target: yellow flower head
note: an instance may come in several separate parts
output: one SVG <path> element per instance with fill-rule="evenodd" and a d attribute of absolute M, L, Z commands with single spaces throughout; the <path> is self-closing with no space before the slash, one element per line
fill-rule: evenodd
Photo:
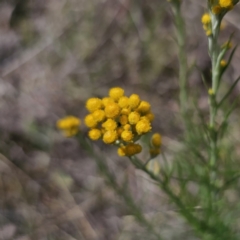
<path fill-rule="evenodd" d="M 102 102 L 104 106 L 105 107 L 111 103 L 114 103 L 114 100 L 112 98 L 108 97 L 104 97 L 102 100 Z"/>
<path fill-rule="evenodd" d="M 122 125 L 126 125 L 128 122 L 128 116 L 126 115 L 121 115 L 119 119 L 120 124 Z"/>
<path fill-rule="evenodd" d="M 95 119 L 92 114 L 88 114 L 85 118 L 84 121 L 86 126 L 90 128 L 92 128 L 96 126 L 97 124 L 96 120 Z"/>
<path fill-rule="evenodd" d="M 117 124 L 116 121 L 113 120 L 113 119 L 109 119 L 103 123 L 102 126 L 104 128 L 106 129 L 104 130 L 115 130 L 117 128 Z"/>
<path fill-rule="evenodd" d="M 92 113 L 92 115 L 95 119 L 97 122 L 102 122 L 105 118 L 105 112 L 102 110 L 99 109 L 95 111 Z"/>
<path fill-rule="evenodd" d="M 233 8 L 233 4 L 232 0 L 219 0 L 219 3 L 220 7 L 225 8 L 229 8 L 229 9 Z"/>
<path fill-rule="evenodd" d="M 119 99 L 118 104 L 121 108 L 127 108 L 129 105 L 129 98 L 125 96 L 123 96 Z"/>
<path fill-rule="evenodd" d="M 113 143 L 117 140 L 118 136 L 116 131 L 106 131 L 103 136 L 103 139 L 104 143 L 109 144 Z"/>
<path fill-rule="evenodd" d="M 138 106 L 140 102 L 140 98 L 139 95 L 135 94 L 132 94 L 129 98 L 129 105 L 132 109 L 136 109 Z"/>
<path fill-rule="evenodd" d="M 80 119 L 73 116 L 67 116 L 67 117 L 60 119 L 56 122 L 58 123 L 56 124 L 59 129 L 63 130 L 63 132 L 66 137 L 70 137 L 76 135 L 78 133 L 80 124 L 81 123 Z"/>
<path fill-rule="evenodd" d="M 128 117 L 129 123 L 132 124 L 137 124 L 137 123 L 140 119 L 140 114 L 138 112 L 134 111 L 135 112 L 131 112 Z"/>
<path fill-rule="evenodd" d="M 127 124 L 123 126 L 123 129 L 126 130 L 130 130 L 131 129 L 131 125 L 129 124 Z"/>
<path fill-rule="evenodd" d="M 221 13 L 222 9 L 221 6 L 217 5 L 216 5 L 214 6 L 213 6 L 211 10 L 213 14 L 217 15 Z"/>
<path fill-rule="evenodd" d="M 117 103 L 110 103 L 105 107 L 105 111 L 106 117 L 110 118 L 114 118 L 118 116 L 120 112 L 120 108 Z"/>
<path fill-rule="evenodd" d="M 153 147 L 158 148 L 161 146 L 162 142 L 161 135 L 158 133 L 154 133 L 156 134 L 153 134 L 151 139 L 151 143 Z"/>
<path fill-rule="evenodd" d="M 124 91 L 123 89 L 119 87 L 114 87 L 116 88 L 111 88 L 109 91 L 109 96 L 116 101 L 118 101 L 120 97 L 122 97 L 124 95 Z"/>
<path fill-rule="evenodd" d="M 211 19 L 210 14 L 206 13 L 204 14 L 203 15 L 201 19 L 202 23 L 202 24 L 206 25 L 210 23 L 211 23 Z"/>
<path fill-rule="evenodd" d="M 139 121 L 136 125 L 136 130 L 139 135 L 149 132 L 151 130 L 151 126 L 149 121 L 145 119 L 143 119 Z"/>
<path fill-rule="evenodd" d="M 79 118 L 72 116 L 67 116 L 63 118 L 58 120 L 57 123 L 57 127 L 62 130 L 69 129 L 76 127 L 79 127 L 81 122 Z"/>
<path fill-rule="evenodd" d="M 221 60 L 220 65 L 222 68 L 226 66 L 227 64 L 227 62 L 225 60 Z"/>
<path fill-rule="evenodd" d="M 86 107 L 88 110 L 88 111 L 92 113 L 93 112 L 101 108 L 102 106 L 102 101 L 98 98 L 92 98 L 88 99 L 86 103 Z"/>
<path fill-rule="evenodd" d="M 98 140 L 101 136 L 101 130 L 97 129 L 91 129 L 88 134 L 90 138 L 90 139 L 94 140 Z"/>
<path fill-rule="evenodd" d="M 133 135 L 131 131 L 124 130 L 121 134 L 122 141 L 123 140 L 126 142 L 128 142 L 132 140 L 133 139 Z"/>
<path fill-rule="evenodd" d="M 127 144 L 124 150 L 126 156 L 131 156 L 139 153 L 143 150 L 142 149 L 141 145 L 133 143 L 129 143 L 128 146 Z"/>
<path fill-rule="evenodd" d="M 145 113 L 149 112 L 151 107 L 149 103 L 146 101 L 141 101 L 139 106 L 137 110 L 142 113 L 144 114 Z"/>

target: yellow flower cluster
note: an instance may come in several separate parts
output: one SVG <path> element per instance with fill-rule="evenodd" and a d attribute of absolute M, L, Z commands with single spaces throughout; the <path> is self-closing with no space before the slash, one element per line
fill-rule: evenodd
<path fill-rule="evenodd" d="M 78 133 L 80 124 L 81 122 L 79 118 L 72 116 L 67 116 L 63 118 L 58 120 L 56 126 L 57 124 L 57 128 L 58 128 L 63 131 L 63 132 L 66 137 L 70 137 L 76 135 Z"/>
<path fill-rule="evenodd" d="M 205 15 L 204 13 L 201 19 L 202 25 L 203 23 L 203 28 L 205 31 L 207 36 L 213 35 L 212 34 L 212 30 L 211 21 L 211 17 L 209 13 L 205 13 Z"/>
<path fill-rule="evenodd" d="M 152 135 L 151 142 L 151 147 L 149 151 L 152 158 L 156 156 L 160 153 L 160 148 L 162 144 L 162 139 L 160 134 L 158 133 L 156 133 Z"/>
<path fill-rule="evenodd" d="M 233 7 L 233 1 L 231 0 L 219 0 L 218 3 L 219 4 L 213 5 L 211 11 L 212 9 L 212 13 L 217 15 L 221 13 L 222 12 L 227 10 L 227 11 L 232 9 Z"/>
<path fill-rule="evenodd" d="M 118 153 L 121 156 L 131 156 L 141 152 L 142 149 L 140 145 L 135 143 L 142 135 L 152 130 L 151 123 L 154 117 L 153 113 L 151 111 L 151 107 L 149 103 L 140 99 L 139 95 L 133 94 L 128 97 L 124 95 L 124 90 L 119 87 L 114 87 L 109 90 L 109 96 L 102 98 L 91 98 L 87 100 L 86 107 L 89 113 L 84 120 L 86 126 L 90 129 L 88 134 L 91 140 L 95 140 L 102 139 L 105 144 L 115 144 L 119 146 Z"/>

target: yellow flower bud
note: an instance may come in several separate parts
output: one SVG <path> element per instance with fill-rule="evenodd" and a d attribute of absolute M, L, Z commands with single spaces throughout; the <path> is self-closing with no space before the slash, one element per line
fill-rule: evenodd
<path fill-rule="evenodd" d="M 91 129 L 88 134 L 90 138 L 90 139 L 94 140 L 98 140 L 101 136 L 101 130 L 97 129 Z"/>
<path fill-rule="evenodd" d="M 142 147 L 138 144 L 132 143 L 128 143 L 130 144 L 126 145 L 125 149 L 125 153 L 127 156 L 131 156 L 139 153 L 142 151 Z"/>
<path fill-rule="evenodd" d="M 206 13 L 204 14 L 203 15 L 201 19 L 202 23 L 202 24 L 206 25 L 210 23 L 211 23 L 211 19 L 210 14 Z"/>
<path fill-rule="evenodd" d="M 162 142 L 161 135 L 158 133 L 154 133 L 156 134 L 153 134 L 151 139 L 151 143 L 153 147 L 158 148 L 161 146 Z"/>
<path fill-rule="evenodd" d="M 96 121 L 99 122 L 103 121 L 105 118 L 105 112 L 103 110 L 97 109 L 99 110 L 94 111 L 92 114 Z"/>
<path fill-rule="evenodd" d="M 213 6 L 211 10 L 213 14 L 217 15 L 221 13 L 222 9 L 219 5 L 214 5 L 216 6 Z"/>
<path fill-rule="evenodd" d="M 104 143 L 109 144 L 114 143 L 117 139 L 118 136 L 116 131 L 106 131 L 103 136 L 103 139 Z"/>
<path fill-rule="evenodd" d="M 221 60 L 220 65 L 222 68 L 226 66 L 227 64 L 227 62 L 225 60 Z"/>
<path fill-rule="evenodd" d="M 119 108 L 118 104 L 114 103 L 110 103 L 105 107 L 105 111 L 106 117 L 110 118 L 114 118 L 118 116 L 120 112 L 120 106 Z"/>
<path fill-rule="evenodd" d="M 151 107 L 149 103 L 146 101 L 141 101 L 139 106 L 137 110 L 138 111 L 144 114 L 145 113 L 149 112 Z"/>
<path fill-rule="evenodd" d="M 118 101 L 120 97 L 122 97 L 124 95 L 124 91 L 123 89 L 119 87 L 114 87 L 116 88 L 111 88 L 109 91 L 109 96 L 116 101 Z"/>
<path fill-rule="evenodd" d="M 135 112 L 131 112 L 128 117 L 128 120 L 130 124 L 137 124 L 137 123 L 140 119 L 140 114 L 138 112 L 134 111 Z"/>
<path fill-rule="evenodd" d="M 145 119 L 143 119 L 139 121 L 136 125 L 136 130 L 139 135 L 149 132 L 151 130 L 151 126 L 149 121 Z"/>
<path fill-rule="evenodd" d="M 88 111 L 92 113 L 93 112 L 101 108 L 102 106 L 102 101 L 98 98 L 92 98 L 88 99 L 86 103 L 86 107 L 88 110 Z"/>
<path fill-rule="evenodd" d="M 116 121 L 113 120 L 113 119 L 109 119 L 103 123 L 102 126 L 104 128 L 107 130 L 115 130 L 117 128 L 117 124 Z"/>
<path fill-rule="evenodd" d="M 219 0 L 219 3 L 220 7 L 225 8 L 233 9 L 231 8 L 233 8 L 233 4 L 232 0 Z"/>
<path fill-rule="evenodd" d="M 136 109 L 138 106 L 140 102 L 140 98 L 139 95 L 135 94 L 132 94 L 129 98 L 129 105 L 132 109 Z"/>
<path fill-rule="evenodd" d="M 128 142 L 132 140 L 133 139 L 133 135 L 131 131 L 124 130 L 121 135 L 122 140 L 125 140 L 123 141 Z"/>
<path fill-rule="evenodd" d="M 73 116 L 67 116 L 67 117 L 60 119 L 56 122 L 58 123 L 56 124 L 59 129 L 63 130 L 63 134 L 67 137 L 70 137 L 76 135 L 78 133 L 80 124 L 81 123 L 80 119 Z"/>
<path fill-rule="evenodd" d="M 96 126 L 97 124 L 97 123 L 92 114 L 89 114 L 85 117 L 84 122 L 85 120 L 85 125 L 90 128 L 92 128 Z"/>
<path fill-rule="evenodd" d="M 123 126 L 123 129 L 126 130 L 130 130 L 131 129 L 131 125 L 129 124 L 127 124 Z"/>
<path fill-rule="evenodd" d="M 119 119 L 120 124 L 122 125 L 126 125 L 128 122 L 128 116 L 126 115 L 121 115 Z"/>
<path fill-rule="evenodd" d="M 111 103 L 114 103 L 114 100 L 112 98 L 108 97 L 104 97 L 102 100 L 102 102 L 104 106 L 105 107 Z"/>
<path fill-rule="evenodd" d="M 118 104 L 121 108 L 127 108 L 129 105 L 129 98 L 125 96 L 123 96 L 119 99 Z"/>

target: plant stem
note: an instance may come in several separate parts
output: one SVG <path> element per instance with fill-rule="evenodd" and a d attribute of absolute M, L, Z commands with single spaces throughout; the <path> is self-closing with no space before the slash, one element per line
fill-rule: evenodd
<path fill-rule="evenodd" d="M 185 22 L 181 13 L 181 4 L 178 2 L 172 2 L 172 7 L 174 15 L 176 28 L 176 33 L 178 48 L 178 52 L 179 72 L 179 83 L 180 91 L 179 95 L 180 105 L 180 109 L 184 122 L 186 128 L 187 126 L 187 79 L 188 75 L 187 71 L 187 67 L 186 46 L 186 39 Z"/>

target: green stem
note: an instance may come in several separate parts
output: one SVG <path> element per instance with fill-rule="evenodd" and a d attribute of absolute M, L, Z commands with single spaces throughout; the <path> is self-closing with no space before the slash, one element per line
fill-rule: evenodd
<path fill-rule="evenodd" d="M 88 140 L 83 137 L 82 134 L 78 134 L 78 139 L 82 147 L 87 151 L 90 156 L 92 156 L 96 163 L 99 171 L 105 178 L 108 184 L 117 194 L 123 198 L 126 204 L 133 214 L 137 220 L 147 228 L 149 232 L 153 234 L 156 238 L 157 240 L 161 240 L 162 239 L 159 234 L 158 234 L 150 223 L 145 217 L 141 209 L 136 204 L 134 200 L 124 187 L 119 186 L 119 185 L 116 180 L 114 175 L 112 174 L 107 165 L 105 162 L 105 159 L 102 158 L 97 154 L 95 152 Z"/>
<path fill-rule="evenodd" d="M 178 47 L 178 52 L 179 72 L 179 80 L 180 94 L 179 92 L 180 107 L 181 113 L 185 122 L 185 127 L 187 127 L 187 115 L 186 117 L 187 111 L 187 79 L 188 75 L 187 68 L 186 45 L 186 38 L 185 23 L 183 17 L 181 13 L 181 4 L 177 2 L 176 3 L 172 2 L 172 7 L 175 19 L 176 28 L 176 32 Z"/>
<path fill-rule="evenodd" d="M 182 202 L 179 198 L 179 197 L 174 194 L 167 184 L 165 184 L 163 180 L 159 177 L 147 169 L 145 165 L 140 162 L 135 156 L 133 156 L 129 158 L 130 160 L 136 168 L 140 169 L 146 173 L 154 180 L 159 184 L 160 189 L 162 189 L 170 198 L 179 208 L 181 212 L 181 213 L 190 224 L 201 233 L 202 232 L 206 231 L 212 234 L 216 233 L 215 232 L 215 229 L 213 229 L 210 227 L 204 222 L 195 217 Z"/>

